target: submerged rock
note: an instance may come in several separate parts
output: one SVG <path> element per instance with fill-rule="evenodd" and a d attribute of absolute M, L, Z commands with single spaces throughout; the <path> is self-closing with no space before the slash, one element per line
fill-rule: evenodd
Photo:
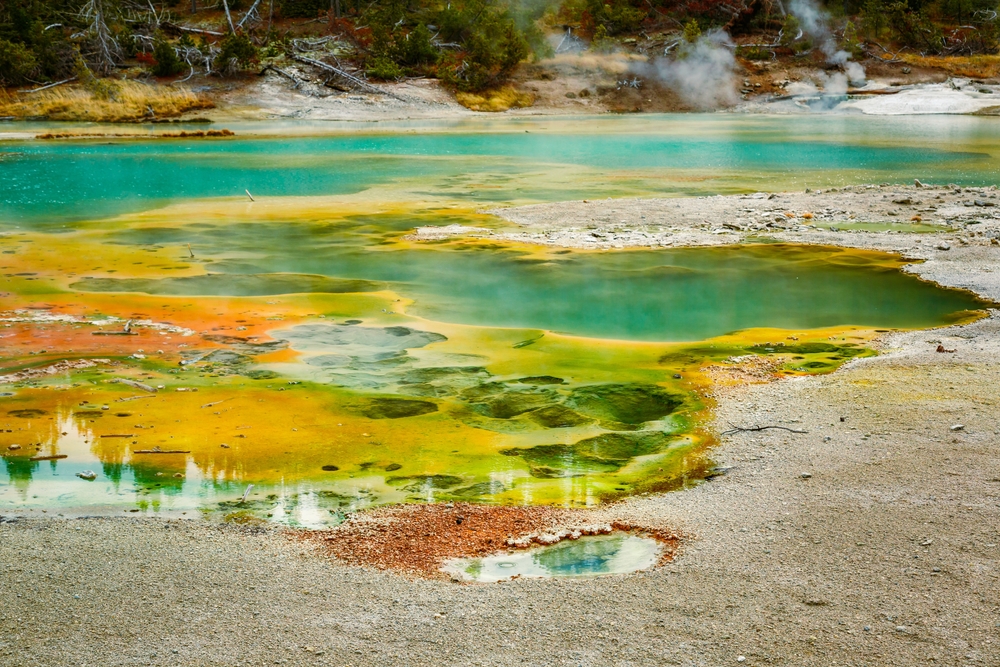
<path fill-rule="evenodd" d="M 552 390 L 528 390 L 524 391 L 508 391 L 492 397 L 483 402 L 470 404 L 471 409 L 481 415 L 498 419 L 509 419 L 528 412 L 551 405 L 557 400 L 558 396 Z"/>
<path fill-rule="evenodd" d="M 507 490 L 502 483 L 495 481 L 479 483 L 453 490 L 449 494 L 462 498 L 469 498 L 486 495 L 491 495 L 501 493 Z"/>
<path fill-rule="evenodd" d="M 535 376 L 523 377 L 510 382 L 516 383 L 534 385 L 540 385 L 565 384 L 565 380 L 562 378 L 546 375 L 539 376 Z"/>
<path fill-rule="evenodd" d="M 13 417 L 28 418 L 42 416 L 47 414 L 45 410 L 37 409 L 19 409 L 8 411 L 8 414 Z M 98 411 L 94 411 L 99 415 L 103 414 Z"/>
<path fill-rule="evenodd" d="M 648 421 L 658 420 L 672 413 L 684 403 L 684 397 L 673 393 L 657 385 L 636 383 L 634 384 L 614 384 L 592 385 L 577 388 L 571 392 L 567 405 L 583 413 L 594 417 L 602 421 L 636 427 Z"/>
<path fill-rule="evenodd" d="M 362 409 L 362 415 L 372 419 L 394 419 L 417 416 L 438 411 L 438 406 L 433 402 L 409 399 L 395 398 L 374 398 L 369 401 L 367 406 Z"/>
<path fill-rule="evenodd" d="M 520 456 L 529 464 L 530 474 L 537 478 L 551 478 L 572 477 L 595 473 L 616 472 L 629 463 L 632 458 L 656 453 L 663 450 L 673 438 L 669 435 L 659 432 L 606 433 L 579 441 L 571 445 L 554 444 L 523 448 L 510 448 L 501 450 L 501 454 L 509 456 Z"/>
<path fill-rule="evenodd" d="M 434 475 L 392 476 L 385 479 L 386 483 L 392 486 L 401 486 L 403 490 L 413 492 L 420 492 L 430 490 L 436 490 L 453 488 L 459 485 L 464 481 L 462 477 L 441 474 Z"/>
<path fill-rule="evenodd" d="M 593 419 L 582 415 L 562 405 L 553 405 L 535 410 L 528 414 L 528 418 L 538 424 L 546 428 L 566 428 L 578 426 L 593 422 Z"/>

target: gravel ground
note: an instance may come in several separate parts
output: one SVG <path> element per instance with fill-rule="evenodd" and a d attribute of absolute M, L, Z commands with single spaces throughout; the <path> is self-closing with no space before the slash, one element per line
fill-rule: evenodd
<path fill-rule="evenodd" d="M 1000 316 L 959 327 L 887 335 L 879 357 L 855 361 L 830 376 L 748 384 L 718 394 L 718 424 L 778 424 L 809 432 L 768 431 L 723 437 L 714 459 L 729 472 L 689 490 L 631 500 L 594 513 L 595 521 L 610 517 L 673 527 L 688 536 L 674 562 L 647 573 L 585 580 L 520 580 L 498 584 L 460 585 L 345 565 L 285 531 L 148 519 L 19 519 L 0 524 L 0 664 L 5 665 L 656 665 L 1000 665 L 1000 423 Z M 968 287 L 1000 301 L 1000 277 L 992 271 L 1000 255 L 990 236 L 972 235 L 966 224 L 952 223 L 946 232 L 918 244 L 916 235 L 783 230 L 845 245 L 893 248 L 929 247 L 913 271 L 944 284 Z M 610 202 L 601 205 L 640 208 L 643 202 Z M 955 353 L 934 352 L 939 343 Z"/>
<path fill-rule="evenodd" d="M 516 226 L 497 230 L 456 225 L 418 228 L 411 238 L 418 240 L 466 237 L 598 250 L 649 247 L 681 247 L 732 244 L 763 237 L 786 242 L 826 244 L 900 251 L 913 258 L 925 258 L 956 245 L 986 245 L 1000 243 L 1000 192 L 996 187 L 964 188 L 954 185 L 923 186 L 863 185 L 835 189 L 788 193 L 757 193 L 745 195 L 681 198 L 584 200 L 495 209 L 490 212 Z M 875 225 L 879 232 L 852 228 L 861 225 Z M 924 233 L 912 233 L 916 224 Z"/>

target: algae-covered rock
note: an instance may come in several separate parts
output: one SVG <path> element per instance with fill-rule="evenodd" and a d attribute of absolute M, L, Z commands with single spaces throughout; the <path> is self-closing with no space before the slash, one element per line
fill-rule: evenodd
<path fill-rule="evenodd" d="M 402 373 L 398 381 L 399 385 L 399 393 L 420 396 L 449 396 L 478 385 L 491 376 L 482 366 L 447 366 L 445 367 L 431 367 L 410 369 Z"/>
<path fill-rule="evenodd" d="M 510 382 L 515 383 L 533 385 L 557 385 L 566 383 L 563 378 L 547 375 L 541 375 L 537 376 L 531 376 L 519 378 Z"/>
<path fill-rule="evenodd" d="M 403 490 L 413 492 L 447 489 L 460 485 L 463 481 L 461 477 L 450 475 L 439 474 L 434 475 L 393 476 L 385 478 L 386 483 L 393 486 L 401 486 Z"/>
<path fill-rule="evenodd" d="M 245 376 L 255 380 L 265 380 L 278 378 L 279 374 L 273 371 L 267 370 L 260 369 L 256 370 L 251 370 L 243 373 Z"/>
<path fill-rule="evenodd" d="M 217 363 L 233 365 L 249 363 L 252 359 L 248 356 L 231 350 L 218 349 L 211 352 L 200 359 L 200 361 L 208 363 Z"/>
<path fill-rule="evenodd" d="M 502 382 L 489 382 L 476 385 L 465 390 L 460 393 L 460 397 L 464 400 L 469 401 L 475 401 L 507 391 L 508 389 L 507 385 Z"/>
<path fill-rule="evenodd" d="M 491 397 L 482 402 L 470 404 L 471 409 L 479 414 L 496 419 L 509 419 L 533 410 L 551 405 L 557 399 L 557 395 L 552 390 L 528 390 L 524 391 L 508 391 Z"/>
<path fill-rule="evenodd" d="M 466 378 L 484 379 L 489 377 L 489 373 L 483 366 L 450 366 L 448 367 L 437 367 L 415 368 L 407 371 L 400 377 L 400 383 L 428 383 L 439 381 L 453 380 L 457 377 Z"/>
<path fill-rule="evenodd" d="M 534 477 L 543 478 L 569 477 L 595 473 L 616 472 L 629 463 L 632 458 L 656 453 L 664 449 L 671 440 L 671 436 L 660 432 L 646 431 L 631 433 L 608 433 L 582 440 L 570 445 L 554 444 L 523 448 L 512 448 L 501 450 L 501 454 L 509 456 L 521 456 L 529 465 L 530 474 Z"/>
<path fill-rule="evenodd" d="M 626 462 L 634 457 L 657 453 L 671 440 L 671 436 L 658 432 L 615 433 L 608 433 L 585 439 L 578 442 L 573 446 L 575 451 L 578 455 L 601 459 Z"/>
<path fill-rule="evenodd" d="M 17 409 L 15 410 L 8 411 L 8 414 L 14 417 L 27 418 L 42 416 L 46 414 L 46 411 L 39 409 Z M 98 411 L 98 415 L 103 414 Z M 75 414 L 79 414 L 79 412 Z"/>
<path fill-rule="evenodd" d="M 361 411 L 364 416 L 373 419 L 394 419 L 417 416 L 438 411 L 438 406 L 433 402 L 409 399 L 395 398 L 374 398 L 369 400 L 367 404 Z"/>
<path fill-rule="evenodd" d="M 565 428 L 574 427 L 593 422 L 593 419 L 582 415 L 562 405 L 552 405 L 532 411 L 528 414 L 528 418 L 540 425 L 546 428 Z"/>
<path fill-rule="evenodd" d="M 507 490 L 503 484 L 497 481 L 490 481 L 475 484 L 450 491 L 448 495 L 464 498 L 470 498 L 501 493 Z"/>
<path fill-rule="evenodd" d="M 811 354 L 825 354 L 845 358 L 859 356 L 865 354 L 867 350 L 852 343 L 844 343 L 839 345 L 820 342 L 805 342 L 792 344 L 760 344 L 752 346 L 747 350 L 757 354 L 796 354 L 800 355 Z"/>
<path fill-rule="evenodd" d="M 592 385 L 576 388 L 571 393 L 567 405 L 581 412 L 606 422 L 615 422 L 629 426 L 638 426 L 645 422 L 660 419 L 672 413 L 683 404 L 685 398 L 656 385 L 635 383 L 636 384 L 614 384 Z"/>

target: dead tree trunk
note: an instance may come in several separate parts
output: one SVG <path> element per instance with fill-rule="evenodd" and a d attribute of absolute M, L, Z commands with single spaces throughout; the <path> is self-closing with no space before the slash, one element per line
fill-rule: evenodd
<path fill-rule="evenodd" d="M 230 29 L 230 33 L 235 33 L 235 28 L 232 19 L 229 7 L 227 0 L 223 0 L 223 4 L 225 12 Z"/>
<path fill-rule="evenodd" d="M 107 26 L 105 11 L 104 0 L 89 0 L 81 10 L 81 14 L 89 23 L 89 31 L 95 42 L 96 50 L 95 54 L 96 68 L 101 75 L 110 75 L 120 58 L 121 52 L 120 47 Z"/>

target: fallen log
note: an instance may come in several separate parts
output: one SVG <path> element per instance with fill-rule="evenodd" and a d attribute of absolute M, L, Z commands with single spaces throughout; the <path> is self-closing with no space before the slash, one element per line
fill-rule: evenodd
<path fill-rule="evenodd" d="M 68 458 L 68 455 L 62 454 L 64 455 L 43 455 L 31 457 L 28 459 L 31 461 L 41 461 L 56 460 Z"/>
<path fill-rule="evenodd" d="M 872 90 L 862 89 L 848 89 L 847 94 L 850 95 L 856 95 L 861 96 L 870 95 L 874 96 L 879 95 L 894 95 L 902 91 L 898 88 L 896 89 L 876 89 Z"/>
<path fill-rule="evenodd" d="M 168 22 L 164 22 L 160 24 L 161 29 L 168 31 L 172 31 L 207 35 L 219 37 L 224 37 L 225 33 L 201 29 L 187 27 Z"/>
<path fill-rule="evenodd" d="M 133 380 L 121 378 L 116 378 L 111 382 L 123 384 L 151 393 L 156 393 L 157 389 L 149 385 Z"/>
<path fill-rule="evenodd" d="M 30 94 L 53 88 L 60 85 L 76 80 L 78 78 L 75 76 L 50 84 L 36 88 L 27 90 L 21 90 L 17 92 L 24 94 Z"/>
<path fill-rule="evenodd" d="M 324 62 L 293 53 L 289 56 L 297 61 L 311 65 L 317 68 L 335 75 L 355 88 L 369 93 L 389 96 L 400 101 L 406 101 L 403 97 L 377 87 L 342 70 L 332 66 Z"/>
<path fill-rule="evenodd" d="M 267 65 L 259 72 L 259 76 L 265 75 L 268 71 L 272 71 L 291 80 L 294 84 L 293 87 L 297 88 L 304 82 L 292 74 L 272 65 Z"/>
<path fill-rule="evenodd" d="M 105 438 L 130 438 L 135 436 L 132 434 L 103 434 L 98 437 Z"/>

